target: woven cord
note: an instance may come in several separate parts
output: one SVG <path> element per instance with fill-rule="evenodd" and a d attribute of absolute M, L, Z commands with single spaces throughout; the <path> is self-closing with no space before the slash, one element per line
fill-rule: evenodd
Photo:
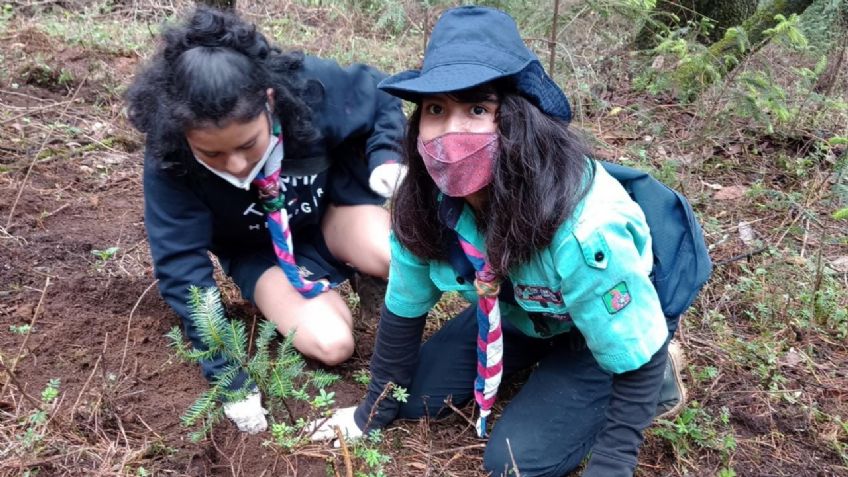
<path fill-rule="evenodd" d="M 477 376 L 474 383 L 474 398 L 480 409 L 480 414 L 476 422 L 476 430 L 479 437 L 487 437 L 487 418 L 491 412 L 503 374 L 503 341 L 500 310 L 498 303 L 498 295 L 500 291 L 500 279 L 491 269 L 483 253 L 463 238 L 459 237 L 460 246 L 476 269 L 475 287 L 478 295 L 477 318 L 478 328 L 477 351 Z"/>
<path fill-rule="evenodd" d="M 293 287 L 305 298 L 312 298 L 330 289 L 330 284 L 327 280 L 311 281 L 303 277 L 295 261 L 291 232 L 288 222 L 288 214 L 285 209 L 285 197 L 281 192 L 279 182 L 281 171 L 281 160 L 273 162 L 269 160 L 268 165 L 274 170 L 261 172 L 252 183 L 257 187 L 259 196 L 266 214 L 268 229 L 270 233 L 278 264 Z M 278 147 L 282 147 L 282 134 L 278 138 Z"/>

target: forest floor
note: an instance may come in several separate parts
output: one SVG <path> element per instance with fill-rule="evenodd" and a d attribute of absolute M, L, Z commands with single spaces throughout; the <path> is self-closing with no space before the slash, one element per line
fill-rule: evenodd
<path fill-rule="evenodd" d="M 179 362 L 164 336 L 179 320 L 157 294 L 142 217 L 142 138 L 126 123 L 120 94 L 153 45 L 150 32 L 178 8 L 148 2 L 83 3 L 13 2 L 0 11 L 0 378 L 0 475 L 120 475 L 319 476 L 371 471 L 359 455 L 347 463 L 344 451 L 317 444 L 285 450 L 270 443 L 270 435 L 241 435 L 228 421 L 217 425 L 207 440 L 191 443 L 179 417 L 207 386 L 196 366 Z M 574 95 L 583 127 L 597 139 L 602 157 L 647 169 L 688 196 L 700 216 L 716 267 L 713 277 L 683 321 L 679 338 L 689 358 L 684 372 L 690 403 L 678 420 L 653 425 L 640 454 L 638 476 L 848 476 L 848 246 L 845 223 L 836 221 L 832 212 L 845 205 L 846 146 L 823 147 L 822 139 L 848 135 L 844 110 L 822 110 L 832 121 L 817 120 L 816 129 L 797 126 L 787 134 L 766 131 L 754 121 L 727 113 L 729 92 L 712 90 L 714 100 L 685 104 L 634 90 L 624 70 L 631 56 L 609 49 L 609 63 L 594 68 L 593 83 Z M 245 1 L 250 17 L 281 43 L 346 62 L 364 60 L 394 72 L 417 64 L 423 42 L 420 27 L 390 32 L 369 29 L 375 18 L 345 13 L 343 7 L 308 7 L 286 1 L 260 7 Z M 460 415 L 437 422 L 399 423 L 386 431 L 380 451 L 392 459 L 382 467 L 385 476 L 481 476 L 483 445 Z M 358 296 L 344 286 L 357 319 L 355 357 L 333 370 L 343 378 L 331 387 L 339 406 L 356 404 L 365 391 L 354 377 L 368 366 L 380 296 Z M 254 328 L 261 316 L 231 288 L 223 287 L 228 313 Z M 848 92 L 848 74 L 843 68 L 830 92 Z M 435 18 L 435 10 L 411 12 L 409 22 Z M 772 60 L 765 52 L 746 66 L 751 71 Z"/>

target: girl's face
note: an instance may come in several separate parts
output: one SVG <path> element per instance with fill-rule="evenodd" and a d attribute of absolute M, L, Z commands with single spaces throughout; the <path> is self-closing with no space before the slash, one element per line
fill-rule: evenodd
<path fill-rule="evenodd" d="M 256 163 L 262 159 L 271 139 L 270 122 L 268 114 L 263 112 L 250 121 L 239 123 L 234 121 L 223 127 L 212 126 L 208 127 L 191 129 L 186 132 L 186 138 L 189 145 L 196 158 L 217 171 L 228 173 L 238 178 L 242 179 L 248 175 Z"/>
<path fill-rule="evenodd" d="M 499 104 L 495 99 L 476 102 L 461 102 L 445 94 L 426 97 L 422 100 L 419 127 L 419 138 L 425 142 L 447 133 L 489 133 L 497 131 L 496 115 Z"/>
<path fill-rule="evenodd" d="M 221 172 L 227 173 L 239 179 L 244 179 L 262 158 L 268 147 L 271 140 L 271 115 L 273 111 L 275 92 L 270 88 L 265 91 L 267 99 L 268 111 L 261 113 L 251 120 L 246 122 L 232 122 L 223 127 L 214 126 L 190 129 L 185 133 L 187 141 L 196 158 L 211 168 Z"/>

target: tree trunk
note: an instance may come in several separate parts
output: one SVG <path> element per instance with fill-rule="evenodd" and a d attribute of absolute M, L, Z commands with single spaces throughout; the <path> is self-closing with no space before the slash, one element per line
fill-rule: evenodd
<path fill-rule="evenodd" d="M 736 67 L 752 49 L 757 47 L 765 38 L 762 32 L 777 25 L 776 15 L 781 14 L 788 18 L 791 14 L 801 14 L 814 0 L 775 0 L 770 4 L 765 6 L 738 26 L 747 34 L 747 48 L 740 48 L 738 39 L 726 36 L 709 47 L 707 52 L 702 57 L 681 65 L 674 74 L 674 83 L 680 96 L 689 99 L 697 95 L 711 84 L 722 78 Z"/>
<path fill-rule="evenodd" d="M 230 9 L 234 10 L 236 7 L 236 0 L 198 0 L 197 3 L 206 5 L 223 10 Z"/>
<path fill-rule="evenodd" d="M 702 0 L 697 3 L 699 3 L 698 13 L 715 21 L 715 27 L 709 34 L 710 44 L 720 40 L 724 36 L 727 29 L 741 24 L 757 12 L 758 0 L 738 0 L 706 1 Z"/>
<path fill-rule="evenodd" d="M 839 74 L 848 57 L 848 11 L 843 10 L 839 19 L 834 24 L 838 32 L 837 37 L 842 39 L 833 46 L 828 56 L 828 64 L 826 69 L 820 76 L 814 86 L 813 90 L 821 94 L 830 95 L 838 79 Z"/>
<path fill-rule="evenodd" d="M 708 36 L 699 37 L 698 40 L 706 44 L 711 44 L 724 36 L 724 32 L 729 28 L 739 25 L 753 14 L 757 10 L 758 0 L 722 0 L 718 1 L 700 0 L 659 0 L 652 14 L 652 18 L 646 22 L 634 41 L 636 48 L 643 50 L 655 47 L 657 35 L 665 31 L 685 26 L 690 22 L 697 22 L 703 18 L 708 18 L 715 22 L 715 26 Z"/>

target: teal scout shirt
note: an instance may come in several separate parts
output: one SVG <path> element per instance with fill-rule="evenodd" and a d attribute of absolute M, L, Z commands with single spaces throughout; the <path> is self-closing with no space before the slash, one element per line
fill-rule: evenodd
<path fill-rule="evenodd" d="M 621 373 L 639 368 L 649 360 L 665 341 L 668 331 L 656 292 L 649 278 L 652 265 L 651 236 L 642 211 L 615 179 L 596 163 L 594 176 L 590 189 L 572 217 L 561 225 L 549 245 L 508 275 L 514 287 L 515 305 L 500 300 L 501 316 L 528 336 L 547 337 L 569 331 L 576 325 L 601 366 L 610 372 Z M 429 312 L 445 291 L 458 291 L 470 302 L 476 303 L 477 298 L 473 283 L 458 283 L 454 270 L 448 262 L 422 260 L 403 247 L 392 234 L 391 240 L 391 262 L 386 302 L 389 311 L 403 317 L 417 317 Z M 467 238 L 480 250 L 484 250 L 484 238 L 476 228 L 473 213 L 466 204 L 455 227 L 459 234 Z"/>

